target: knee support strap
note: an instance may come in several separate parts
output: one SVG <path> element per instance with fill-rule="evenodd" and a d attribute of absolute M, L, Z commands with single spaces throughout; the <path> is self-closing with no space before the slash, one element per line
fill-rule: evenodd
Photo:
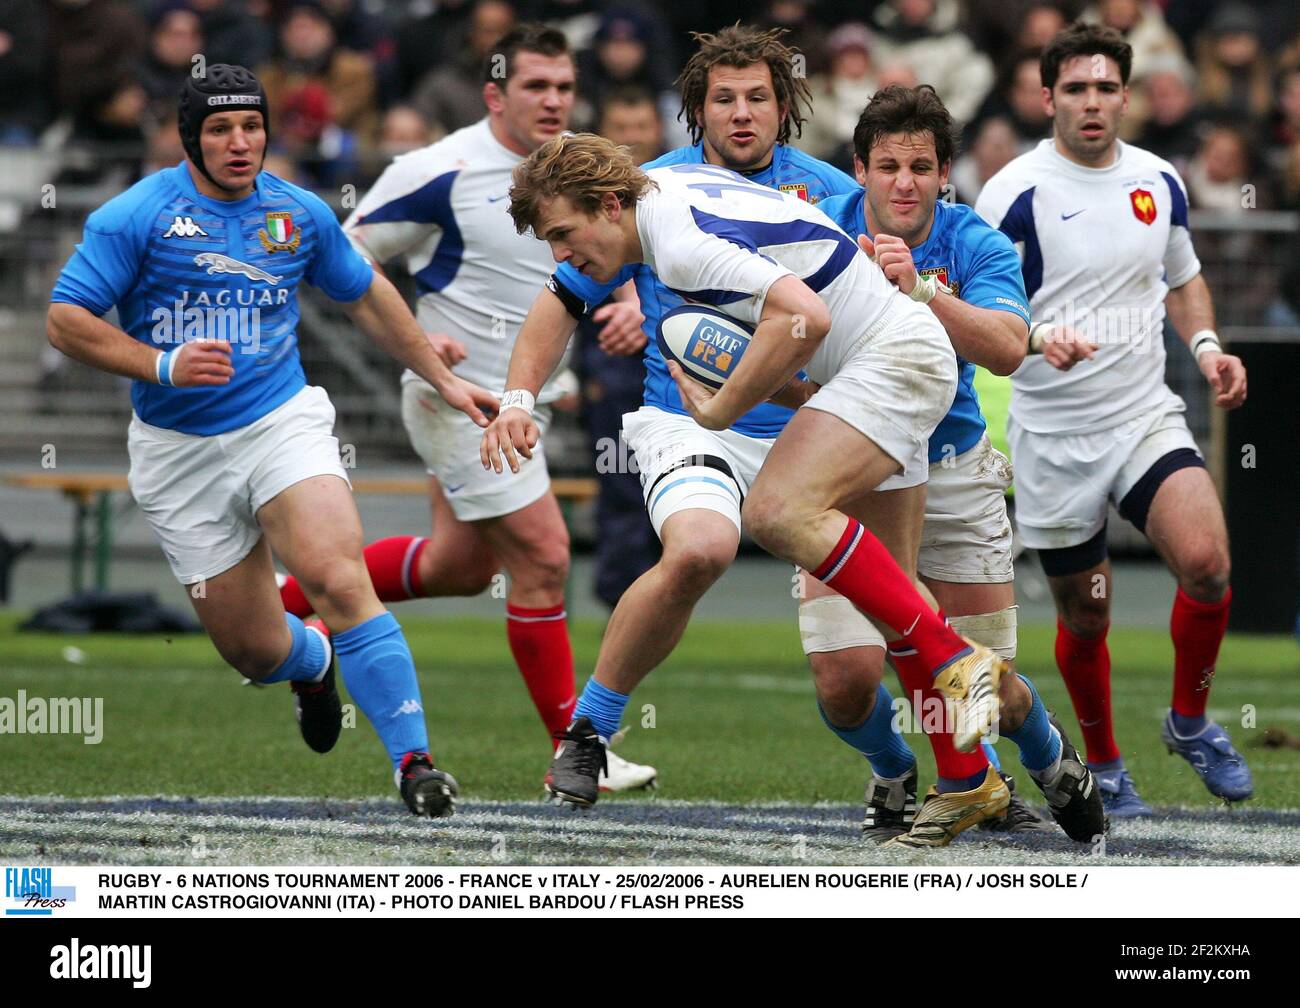
<path fill-rule="evenodd" d="M 799 606 L 799 628 L 805 654 L 828 652 L 866 646 L 885 647 L 884 637 L 873 623 L 858 611 L 846 597 L 835 595 L 803 600 Z"/>
<path fill-rule="evenodd" d="M 955 632 L 975 642 L 986 646 L 1004 660 L 1014 661 L 1017 649 L 1017 606 L 1013 605 L 1002 610 L 990 613 L 948 617 L 948 623 Z"/>

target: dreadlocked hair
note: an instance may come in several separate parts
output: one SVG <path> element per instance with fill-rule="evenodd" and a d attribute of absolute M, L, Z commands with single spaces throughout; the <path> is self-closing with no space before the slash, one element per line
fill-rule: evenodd
<path fill-rule="evenodd" d="M 789 30 L 782 28 L 762 30 L 738 23 L 714 33 L 691 32 L 692 36 L 699 44 L 699 48 L 690 58 L 676 82 L 682 94 L 682 105 L 678 118 L 685 120 L 693 142 L 698 144 L 704 135 L 700 121 L 707 94 L 709 71 L 719 65 L 741 69 L 760 63 L 766 63 L 770 71 L 777 103 L 785 111 L 776 142 L 787 143 L 792 136 L 799 136 L 812 102 L 804 70 L 805 60 L 802 53 L 781 41 Z"/>

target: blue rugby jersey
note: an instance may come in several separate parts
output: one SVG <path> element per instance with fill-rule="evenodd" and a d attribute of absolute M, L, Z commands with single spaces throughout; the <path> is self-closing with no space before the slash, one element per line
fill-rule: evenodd
<path fill-rule="evenodd" d="M 132 382 L 132 404 L 137 417 L 152 425 L 194 435 L 215 435 L 249 425 L 289 399 L 306 384 L 297 349 L 297 285 L 304 280 L 337 301 L 352 302 L 367 293 L 373 274 L 370 264 L 351 247 L 330 208 L 314 194 L 267 173 L 258 174 L 252 195 L 231 203 L 200 195 L 184 162 L 145 178 L 89 216 L 81 242 L 56 282 L 50 301 L 76 304 L 101 317 L 116 305 L 120 327 L 137 340 L 165 351 L 193 339 L 222 339 L 231 342 L 234 373 L 228 385 L 178 388 L 140 381 Z"/>
<path fill-rule="evenodd" d="M 918 273 L 934 273 L 962 300 L 976 307 L 1011 312 L 1030 322 L 1019 257 L 1007 236 L 989 225 L 968 206 L 937 201 L 932 227 L 926 241 L 911 251 Z M 929 443 L 929 461 L 934 464 L 948 455 L 961 454 L 978 443 L 986 428 L 974 388 L 975 365 L 958 356 L 958 387 L 951 409 L 932 434 Z M 865 190 L 858 188 L 853 193 L 829 198 L 820 208 L 852 237 L 867 234 L 864 213 Z"/>
<path fill-rule="evenodd" d="M 644 329 L 648 337 L 645 353 L 646 377 L 644 389 L 644 404 L 679 414 L 687 413 L 656 344 L 657 327 L 664 314 L 685 302 L 681 297 L 659 281 L 652 270 L 643 264 L 627 265 L 612 282 L 601 284 L 585 277 L 565 262 L 556 271 L 557 280 L 575 296 L 593 306 L 605 300 L 611 292 L 629 279 L 634 278 L 645 318 Z M 836 194 L 851 192 L 857 188 L 856 182 L 840 170 L 794 148 L 778 144 L 774 147 L 772 161 L 765 169 L 743 176 L 749 181 L 789 193 L 814 204 Z M 779 434 L 792 415 L 791 410 L 765 402 L 742 416 L 731 429 L 751 437 L 772 438 Z M 678 165 L 705 164 L 702 144 L 675 149 L 642 167 L 649 169 Z"/>

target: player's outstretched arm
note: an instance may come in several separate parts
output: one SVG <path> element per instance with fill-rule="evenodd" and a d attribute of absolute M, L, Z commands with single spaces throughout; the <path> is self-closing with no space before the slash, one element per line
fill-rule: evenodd
<path fill-rule="evenodd" d="M 344 303 L 343 307 L 362 331 L 387 353 L 430 383 L 449 404 L 465 413 L 480 426 L 488 426 L 486 413 L 495 413 L 499 407 L 498 399 L 489 392 L 454 375 L 448 368 L 417 322 L 399 293 L 382 273 L 375 272 L 366 293 L 355 302 Z"/>
<path fill-rule="evenodd" d="M 483 435 L 480 451 L 482 465 L 499 473 L 503 471 L 503 459 L 513 473 L 519 471 L 519 456 L 530 460 L 540 433 L 531 415 L 537 394 L 558 365 L 577 322 L 564 303 L 548 286 L 543 288 L 532 305 L 521 327 L 512 352 L 502 410 Z"/>
<path fill-rule="evenodd" d="M 123 331 L 99 318 L 84 307 L 66 302 L 51 303 L 47 316 L 47 337 L 52 346 L 74 359 L 100 370 L 141 381 L 185 387 L 228 384 L 233 373 L 230 344 L 225 342 L 205 340 L 192 341 L 166 352 L 138 341 Z"/>
<path fill-rule="evenodd" d="M 1236 409 L 1245 401 L 1247 390 L 1246 369 L 1239 357 L 1223 353 L 1214 327 L 1215 321 L 1211 294 L 1204 278 L 1199 273 L 1180 287 L 1170 289 L 1165 300 L 1167 313 L 1180 337 L 1196 356 L 1198 367 L 1216 395 L 1216 405 L 1226 410 Z"/>
<path fill-rule="evenodd" d="M 724 430 L 757 405 L 780 393 L 812 356 L 831 328 L 831 319 L 825 303 L 805 284 L 794 275 L 785 275 L 773 283 L 766 296 L 762 314 L 749 347 L 722 388 L 714 395 L 702 396 L 680 369 L 670 369 L 683 396 L 683 403 L 696 421 L 707 429 Z"/>

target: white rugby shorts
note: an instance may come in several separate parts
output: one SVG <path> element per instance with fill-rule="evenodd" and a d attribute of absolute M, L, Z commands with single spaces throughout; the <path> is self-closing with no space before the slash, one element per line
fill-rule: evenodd
<path fill-rule="evenodd" d="M 900 311 L 893 307 L 865 333 L 840 367 L 807 402 L 804 407 L 833 414 L 866 436 L 904 468 L 879 485 L 880 491 L 923 484 L 928 476 L 928 439 L 952 406 L 957 386 L 957 360 L 946 332 L 931 312 Z"/>
<path fill-rule="evenodd" d="M 949 460 L 942 459 L 930 465 L 923 526 L 917 572 L 933 580 L 958 583 L 1007 583 L 1014 580 L 1012 529 L 1006 506 L 1005 492 L 1012 480 L 1011 462 L 983 436 L 975 446 Z"/>
<path fill-rule="evenodd" d="M 256 516 L 259 508 L 292 485 L 318 475 L 335 475 L 350 485 L 333 431 L 335 411 L 324 389 L 308 385 L 283 404 L 250 425 L 218 435 L 198 436 L 152 426 L 133 416 L 128 433 L 130 465 L 128 481 L 133 496 L 159 539 L 174 576 L 186 585 L 217 576 L 243 561 L 263 534 Z"/>
<path fill-rule="evenodd" d="M 466 414 L 448 405 L 433 387 L 418 377 L 408 375 L 402 381 L 402 417 L 413 447 L 431 475 L 436 476 L 457 519 L 467 522 L 499 517 L 518 511 L 541 498 L 551 488 L 544 449 L 544 435 L 550 419 L 550 408 L 538 407 L 533 414 L 542 436 L 534 449 L 532 460 L 522 459 L 518 474 L 506 467 L 501 474 L 483 468 L 480 458 L 480 447 L 483 431 Z"/>
<path fill-rule="evenodd" d="M 656 533 L 661 535 L 662 524 L 675 512 L 701 507 L 725 515 L 741 531 L 741 505 L 775 440 L 744 435 L 731 430 L 712 431 L 699 426 L 691 417 L 644 405 L 636 411 L 623 416 L 623 437 L 636 459 L 649 516 Z"/>
<path fill-rule="evenodd" d="M 1059 549 L 1083 544 L 1100 532 L 1106 520 L 1109 500 L 1117 505 L 1159 458 L 1181 447 L 1199 451 L 1182 415 L 1186 405 L 1177 397 L 1172 395 L 1158 407 L 1116 426 L 1094 432 L 1062 434 L 1031 433 L 1018 425 L 1013 417 L 1009 418 L 1007 436 L 1015 467 L 1017 531 L 1024 547 L 1035 549 Z"/>

